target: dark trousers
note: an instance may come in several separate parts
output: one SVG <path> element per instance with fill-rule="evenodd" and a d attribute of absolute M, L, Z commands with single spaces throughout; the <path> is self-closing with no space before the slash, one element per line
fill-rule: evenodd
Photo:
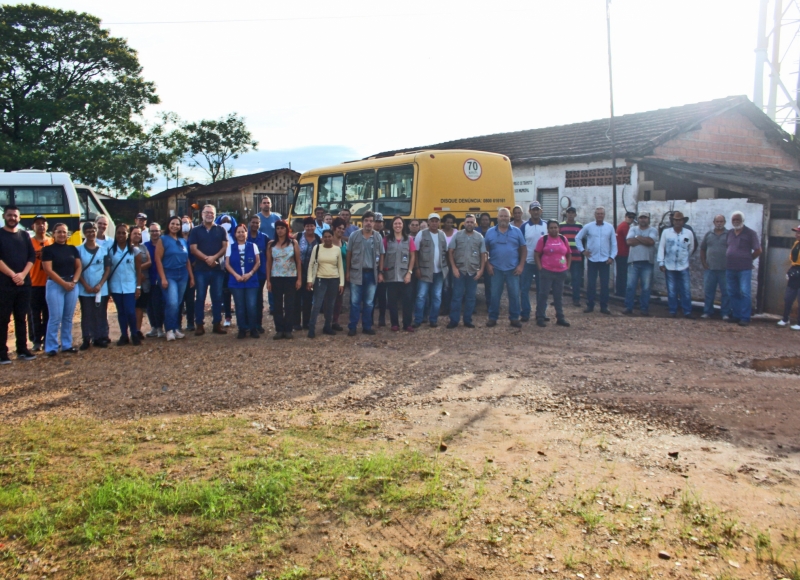
<path fill-rule="evenodd" d="M 222 297 L 222 309 L 225 319 L 229 321 L 232 317 L 233 312 L 232 309 L 232 293 L 228 286 L 229 278 L 228 274 L 226 271 L 224 275 Z"/>
<path fill-rule="evenodd" d="M 487 309 L 487 312 L 491 304 L 492 300 L 492 276 L 485 271 L 482 278 L 484 285 L 484 292 Z"/>
<path fill-rule="evenodd" d="M 440 316 L 449 316 L 451 309 L 451 305 L 453 294 L 454 278 L 452 273 L 452 269 L 448 270 L 448 275 L 445 279 L 442 294 L 442 299 L 440 309 Z"/>
<path fill-rule="evenodd" d="M 0 342 L 0 353 L 7 354 L 8 327 L 13 313 L 14 320 L 17 352 L 19 353 L 28 351 L 26 317 L 30 309 L 31 297 L 31 286 L 22 286 L 0 290 Z"/>
<path fill-rule="evenodd" d="M 178 323 L 179 327 L 182 327 L 182 318 L 185 311 L 187 324 L 187 328 L 194 328 L 196 287 L 190 287 L 188 283 L 179 309 L 178 318 Z"/>
<path fill-rule="evenodd" d="M 411 325 L 411 321 L 414 303 L 413 288 L 412 283 L 406 284 L 403 282 L 391 282 L 386 283 L 387 303 L 390 314 L 391 326 L 395 327 L 399 327 L 398 302 L 401 302 L 403 324 L 402 328 L 407 328 Z"/>
<path fill-rule="evenodd" d="M 333 313 L 333 324 L 339 324 L 339 320 L 343 304 L 343 297 L 344 293 L 340 294 L 337 293 Z M 345 290 L 349 289 L 349 282 L 345 282 Z"/>
<path fill-rule="evenodd" d="M 542 268 L 538 273 L 538 281 L 537 306 L 536 315 L 537 319 L 542 320 L 546 317 L 547 302 L 552 288 L 554 304 L 556 312 L 557 320 L 564 320 L 563 303 L 563 290 L 567 275 L 567 271 L 559 272 L 553 272 Z"/>
<path fill-rule="evenodd" d="M 259 284 L 256 307 L 257 312 L 256 319 L 256 325 L 259 330 L 263 328 L 264 295 L 264 288 L 266 284 L 266 278 L 258 277 Z"/>
<path fill-rule="evenodd" d="M 574 256 L 573 254 L 569 270 L 571 280 L 570 284 L 571 288 L 573 305 L 578 306 L 580 303 L 581 290 L 583 289 L 584 275 L 584 256 Z"/>
<path fill-rule="evenodd" d="M 164 307 L 163 290 L 160 283 L 151 284 L 149 301 L 147 305 L 147 313 L 151 328 L 158 329 L 163 327 L 164 323 L 164 317 L 165 311 Z"/>
<path fill-rule="evenodd" d="M 800 324 L 800 288 L 791 288 L 788 284 L 785 290 L 784 301 L 785 299 L 782 321 L 789 322 L 791 311 L 795 300 L 798 300 L 799 306 L 797 323 Z"/>
<path fill-rule="evenodd" d="M 297 277 L 271 277 L 271 284 L 275 307 L 273 318 L 275 326 L 277 332 L 291 332 L 296 291 L 295 287 L 297 281 Z"/>
<path fill-rule="evenodd" d="M 594 262 L 590 260 L 587 263 L 587 286 L 586 290 L 587 308 L 593 309 L 595 305 L 597 292 L 597 278 L 600 277 L 600 298 L 599 300 L 601 309 L 608 309 L 609 293 L 610 265 L 605 262 Z"/>
<path fill-rule="evenodd" d="M 615 259 L 616 264 L 615 285 L 615 295 L 619 297 L 625 297 L 627 288 L 628 258 L 628 256 L 617 256 Z"/>
<path fill-rule="evenodd" d="M 333 312 L 336 299 L 339 294 L 339 278 L 318 278 L 315 281 L 313 288 L 313 303 L 312 310 L 309 322 L 309 330 L 315 330 L 318 316 L 321 310 L 324 315 L 324 329 L 331 330 L 331 326 L 333 322 Z"/>
<path fill-rule="evenodd" d="M 311 311 L 313 304 L 313 290 L 308 290 L 306 283 L 308 272 L 304 270 L 302 278 L 303 283 L 300 290 L 295 293 L 294 300 L 294 308 L 292 317 L 294 326 L 308 329 L 311 315 Z"/>
<path fill-rule="evenodd" d="M 377 304 L 379 316 L 379 322 L 385 323 L 385 319 L 388 301 L 387 288 L 387 283 L 378 283 L 376 288 L 375 301 Z"/>
<path fill-rule="evenodd" d="M 32 329 L 31 340 L 36 344 L 43 345 L 47 326 L 49 318 L 49 313 L 46 300 L 46 286 L 32 286 L 31 293 L 30 305 L 32 321 Z"/>
<path fill-rule="evenodd" d="M 84 341 L 105 339 L 109 338 L 109 329 L 107 316 L 108 296 L 101 297 L 100 303 L 97 303 L 94 296 L 79 296 L 79 300 L 81 308 L 81 325 L 82 337 Z"/>

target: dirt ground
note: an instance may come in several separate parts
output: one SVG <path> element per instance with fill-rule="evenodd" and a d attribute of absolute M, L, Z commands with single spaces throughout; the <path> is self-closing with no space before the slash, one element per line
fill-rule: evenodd
<path fill-rule="evenodd" d="M 532 321 L 515 330 L 502 317 L 496 328 L 485 328 L 486 312 L 481 300 L 473 329 L 420 328 L 414 335 L 379 327 L 377 336 L 319 336 L 312 340 L 297 332 L 294 341 L 271 341 L 271 319 L 266 318 L 267 336 L 257 340 L 207 334 L 172 343 L 150 338 L 140 347 L 111 347 L 0 368 L 0 421 L 7 423 L 63 417 L 93 417 L 116 425 L 148 418 L 205 414 L 242 417 L 278 428 L 310 421 L 380 421 L 381 428 L 369 436 L 388 445 L 434 448 L 445 442 L 445 453 L 478 470 L 488 464 L 508 481 L 496 484 L 497 505 L 476 512 L 463 529 L 494 522 L 494 534 L 506 535 L 509 545 L 472 538 L 444 548 L 430 532 L 430 523 L 383 528 L 314 521 L 293 546 L 297 562 L 326 542 L 336 549 L 357 545 L 367 552 L 395 548 L 412 560 L 386 577 L 520 578 L 538 575 L 580 578 L 665 575 L 672 577 L 779 577 L 796 562 L 800 498 L 800 334 L 755 321 L 747 329 L 717 321 L 672 320 L 657 306 L 653 318 L 623 318 L 617 304 L 611 317 L 566 306 L 570 328 L 538 328 Z M 769 530 L 789 542 L 782 569 L 755 557 L 752 544 L 740 543 L 723 557 L 704 552 L 702 546 L 648 545 L 629 548 L 636 567 L 614 567 L 611 555 L 570 562 L 572 550 L 621 550 L 613 532 L 593 544 L 578 534 L 547 540 L 525 527 L 525 510 L 503 493 L 526 473 L 539 477 L 549 472 L 562 481 L 544 494 L 556 504 L 570 487 L 597 485 L 596 509 L 609 509 L 613 488 L 641 495 L 635 508 L 645 513 L 660 502 L 676 501 L 687 489 L 737 518 L 741 530 Z M 657 558 L 661 549 L 672 553 L 670 561 Z M 255 573 L 250 569 L 230 574 L 234 578 Z"/>

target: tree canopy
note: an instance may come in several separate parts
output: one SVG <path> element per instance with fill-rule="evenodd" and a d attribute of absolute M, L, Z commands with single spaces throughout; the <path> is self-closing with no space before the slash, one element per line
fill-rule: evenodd
<path fill-rule="evenodd" d="M 200 168 L 207 173 L 212 183 L 233 176 L 232 169 L 228 165 L 229 160 L 238 158 L 240 154 L 245 153 L 258 146 L 245 124 L 244 119 L 231 112 L 227 117 L 217 120 L 204 120 L 183 125 L 191 166 Z"/>

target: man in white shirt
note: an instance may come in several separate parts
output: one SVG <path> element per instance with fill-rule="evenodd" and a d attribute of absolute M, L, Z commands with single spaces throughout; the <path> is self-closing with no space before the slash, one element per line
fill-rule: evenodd
<path fill-rule="evenodd" d="M 677 316 L 677 309 L 680 301 L 684 317 L 688 319 L 695 318 L 691 311 L 691 295 L 689 259 L 695 245 L 695 240 L 693 232 L 683 227 L 684 219 L 682 212 L 676 211 L 672 215 L 673 227 L 663 231 L 659 244 L 657 258 L 660 270 L 665 273 L 668 293 L 668 306 L 670 314 L 673 318 Z"/>
<path fill-rule="evenodd" d="M 533 200 L 529 206 L 530 219 L 521 224 L 520 230 L 525 238 L 527 250 L 527 259 L 520 279 L 521 313 L 520 319 L 523 323 L 529 321 L 531 313 L 530 288 L 533 280 L 536 279 L 537 297 L 539 285 L 539 274 L 534 257 L 534 250 L 540 238 L 547 234 L 547 223 L 541 219 L 542 209 L 540 202 Z"/>
<path fill-rule="evenodd" d="M 604 314 L 612 314 L 608 308 L 609 292 L 610 268 L 617 254 L 617 246 L 616 233 L 612 225 L 604 222 L 605 212 L 604 207 L 597 207 L 594 212 L 595 222 L 587 224 L 579 231 L 575 238 L 576 247 L 587 259 L 587 307 L 583 312 L 588 313 L 593 312 L 596 298 L 596 282 L 599 275 L 600 278 L 600 312 Z"/>

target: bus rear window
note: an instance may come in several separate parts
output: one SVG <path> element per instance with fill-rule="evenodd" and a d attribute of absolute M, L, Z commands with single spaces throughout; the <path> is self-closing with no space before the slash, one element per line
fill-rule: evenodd
<path fill-rule="evenodd" d="M 19 209 L 21 214 L 25 215 L 50 214 L 69 214 L 65 192 L 62 187 L 13 187 L 13 202 Z"/>

